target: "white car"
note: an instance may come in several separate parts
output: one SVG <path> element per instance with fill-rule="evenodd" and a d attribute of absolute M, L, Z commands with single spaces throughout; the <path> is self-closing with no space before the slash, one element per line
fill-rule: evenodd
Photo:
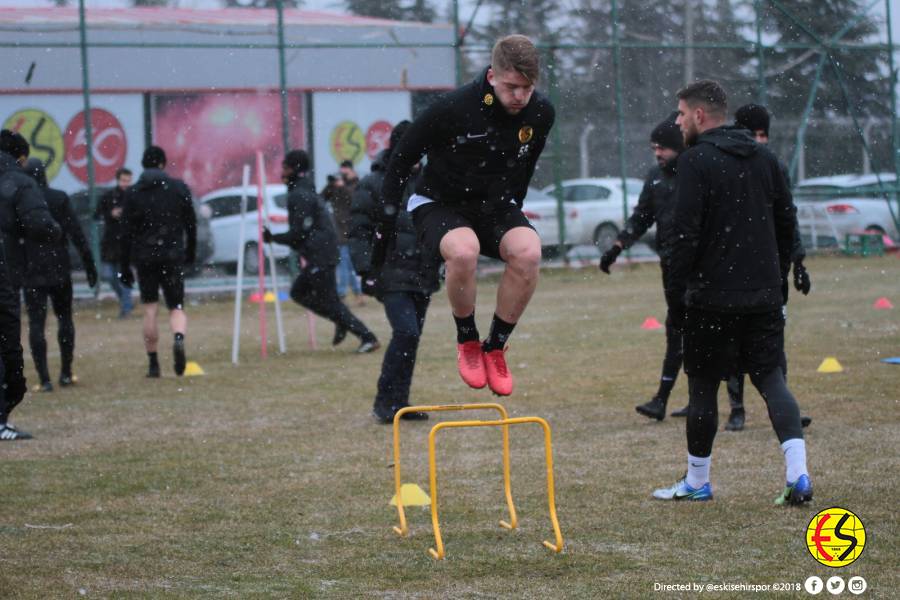
<path fill-rule="evenodd" d="M 251 185 L 246 188 L 247 206 L 245 217 L 245 240 L 242 248 L 238 248 L 241 217 L 242 186 L 214 190 L 201 198 L 201 211 L 209 219 L 214 245 L 214 252 L 209 262 L 216 264 L 237 265 L 239 252 L 244 251 L 244 264 L 246 274 L 258 274 L 258 244 L 259 236 L 257 202 L 258 186 Z M 288 231 L 287 197 L 286 186 L 282 184 L 268 184 L 266 188 L 267 209 L 269 218 L 268 227 L 274 234 Z M 286 246 L 279 244 L 272 244 L 275 258 L 284 258 L 289 256 L 291 250 Z M 268 257 L 268 245 L 264 245 L 265 256 Z"/>
<path fill-rule="evenodd" d="M 887 200 L 880 190 L 879 179 L 889 190 L 895 186 L 895 176 L 891 172 L 877 175 L 840 175 L 807 179 L 799 182 L 794 191 L 794 196 L 802 239 L 813 247 L 845 244 L 847 234 L 864 231 L 874 231 L 888 236 L 894 240 L 898 240 L 897 218 L 900 214 L 900 209 L 895 198 L 889 192 Z"/>
<path fill-rule="evenodd" d="M 565 216 L 565 243 L 567 247 L 594 243 L 602 253 L 611 246 L 624 226 L 622 178 L 607 177 L 603 178 L 587 178 L 566 180 L 562 182 L 563 203 Z M 543 196 L 532 199 L 531 191 L 524 201 L 523 210 L 541 236 L 543 246 L 554 246 L 559 244 L 559 233 L 555 185 L 550 185 L 541 190 Z M 629 217 L 636 206 L 644 182 L 635 178 L 627 178 L 625 184 L 627 192 L 627 212 Z"/>

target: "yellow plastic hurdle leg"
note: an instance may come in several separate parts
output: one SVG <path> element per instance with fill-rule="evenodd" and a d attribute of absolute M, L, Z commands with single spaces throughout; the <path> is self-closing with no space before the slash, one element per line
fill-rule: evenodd
<path fill-rule="evenodd" d="M 393 423 L 393 441 L 395 492 L 397 500 L 397 507 L 400 526 L 393 526 L 394 531 L 401 536 L 408 536 L 408 528 L 402 499 L 401 488 L 400 422 L 402 415 L 408 412 L 436 412 L 470 410 L 496 410 L 503 421 L 509 418 L 506 410 L 502 405 L 495 403 L 470 403 L 472 404 L 408 406 L 401 409 L 395 413 Z M 508 427 L 503 426 L 502 430 L 504 490 L 509 512 L 509 521 L 499 520 L 501 526 L 507 529 L 515 529 L 517 525 L 517 517 L 512 497 L 511 485 L 509 445 Z"/>
<path fill-rule="evenodd" d="M 492 426 L 507 429 L 509 425 L 532 423 L 538 424 L 542 427 L 544 434 L 547 477 L 547 488 L 549 512 L 555 537 L 555 544 L 545 540 L 542 545 L 558 553 L 563 550 L 563 540 L 556 513 L 553 468 L 551 431 L 549 425 L 544 419 L 537 417 L 519 417 L 517 418 L 508 418 L 492 421 L 453 421 L 438 423 L 432 429 L 429 435 L 429 472 L 432 522 L 435 536 L 436 549 L 429 549 L 429 554 L 434 558 L 439 560 L 444 558 L 445 554 L 439 525 L 438 510 L 435 441 L 436 435 L 441 429 L 448 428 L 479 427 Z"/>

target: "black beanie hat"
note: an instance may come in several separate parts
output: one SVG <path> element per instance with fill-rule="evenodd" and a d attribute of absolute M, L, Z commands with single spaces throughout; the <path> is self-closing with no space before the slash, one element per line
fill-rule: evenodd
<path fill-rule="evenodd" d="M 672 112 L 665 120 L 655 127 L 651 133 L 650 138 L 651 142 L 663 147 L 671 149 L 680 152 L 684 150 L 684 140 L 683 135 L 679 127 L 674 121 L 677 116 L 677 112 Z"/>
<path fill-rule="evenodd" d="M 760 130 L 764 131 L 766 136 L 769 136 L 770 116 L 768 111 L 764 106 L 750 103 L 742 106 L 735 111 L 735 125 L 749 130 L 754 133 Z"/>
<path fill-rule="evenodd" d="M 151 145 L 144 151 L 142 159 L 142 167 L 146 169 L 152 169 L 159 168 L 167 163 L 166 155 L 163 149 L 158 146 Z"/>
<path fill-rule="evenodd" d="M 304 173 L 308 171 L 310 167 L 310 163 L 308 155 L 306 151 L 300 149 L 296 149 L 288 152 L 285 156 L 282 164 L 293 168 L 298 173 Z"/>
<path fill-rule="evenodd" d="M 24 137 L 19 133 L 4 128 L 0 133 L 0 151 L 5 152 L 17 160 L 22 156 L 29 156 L 30 152 L 30 146 Z"/>
<path fill-rule="evenodd" d="M 412 123 L 408 120 L 402 120 L 395 125 L 390 135 L 389 148 L 393 149 L 399 142 Z"/>

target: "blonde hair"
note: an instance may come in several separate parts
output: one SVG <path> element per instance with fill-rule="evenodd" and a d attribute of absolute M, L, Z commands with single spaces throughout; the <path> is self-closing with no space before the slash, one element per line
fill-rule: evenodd
<path fill-rule="evenodd" d="M 496 42 L 492 50 L 491 65 L 494 70 L 503 72 L 516 71 L 533 83 L 538 82 L 540 67 L 540 59 L 539 52 L 528 37 L 518 34 L 514 34 L 503 37 Z"/>

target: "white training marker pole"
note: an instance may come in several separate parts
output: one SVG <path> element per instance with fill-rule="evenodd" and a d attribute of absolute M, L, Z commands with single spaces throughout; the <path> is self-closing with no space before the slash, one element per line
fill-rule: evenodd
<path fill-rule="evenodd" d="M 238 252 L 235 295 L 235 308 L 232 353 L 232 363 L 236 365 L 239 364 L 239 354 L 243 283 L 244 259 L 245 227 L 245 220 L 247 205 L 247 189 L 249 185 L 250 175 L 250 165 L 245 164 L 243 168 L 241 200 Z"/>
<path fill-rule="evenodd" d="M 286 348 L 279 292 L 277 282 L 276 261 L 274 249 L 274 244 L 270 242 L 268 245 L 268 251 L 270 270 L 271 286 L 274 296 L 277 334 L 280 354 L 286 354 Z M 264 159 L 260 158 L 260 163 L 262 166 L 261 173 L 263 196 L 262 206 L 264 222 L 269 226 L 268 202 L 269 196 L 265 171 L 264 168 Z"/>

